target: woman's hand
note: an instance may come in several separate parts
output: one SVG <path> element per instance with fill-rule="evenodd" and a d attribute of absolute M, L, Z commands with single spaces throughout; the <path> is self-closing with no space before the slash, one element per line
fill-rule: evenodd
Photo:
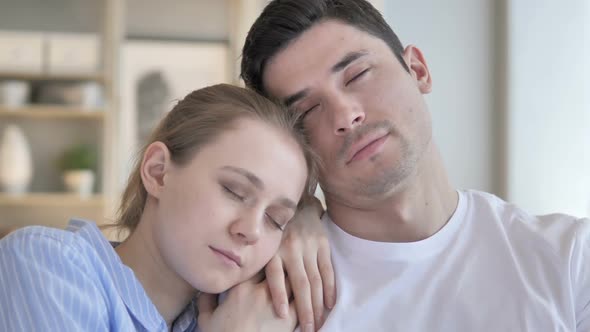
<path fill-rule="evenodd" d="M 229 290 L 225 299 L 218 304 L 218 296 L 210 294 L 201 294 L 197 300 L 199 330 L 203 332 L 273 332 L 287 331 L 291 332 L 295 329 L 297 322 L 295 308 L 293 302 L 288 308 L 286 318 L 277 317 L 273 308 L 267 283 L 263 280 L 263 274 L 259 274 L 253 278 L 238 285 Z"/>
<path fill-rule="evenodd" d="M 265 271 L 276 312 L 284 317 L 289 308 L 285 282 L 285 271 L 293 289 L 299 323 L 303 332 L 318 330 L 324 322 L 325 308 L 331 309 L 334 305 L 336 300 L 336 291 L 334 273 L 331 260 L 330 247 L 320 219 L 324 209 L 318 199 L 313 198 L 297 214 L 288 224 L 279 251 L 267 265 Z"/>

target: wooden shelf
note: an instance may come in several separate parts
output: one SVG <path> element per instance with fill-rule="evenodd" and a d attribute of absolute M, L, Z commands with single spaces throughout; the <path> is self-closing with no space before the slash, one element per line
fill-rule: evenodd
<path fill-rule="evenodd" d="M 99 73 L 91 74 L 45 74 L 41 73 L 37 74 L 31 73 L 20 73 L 0 72 L 0 79 L 4 80 L 7 79 L 21 80 L 34 81 L 87 81 L 104 82 L 104 76 Z"/>
<path fill-rule="evenodd" d="M 64 118 L 87 119 L 103 119 L 105 114 L 103 108 L 90 109 L 72 106 L 46 105 L 31 105 L 28 106 L 13 108 L 4 107 L 0 106 L 0 117 L 9 117 L 16 118 L 20 117 L 25 118 Z"/>
<path fill-rule="evenodd" d="M 0 207 L 63 207 L 101 207 L 104 203 L 103 196 L 99 194 L 91 196 L 87 198 L 82 198 L 76 194 L 64 193 L 55 192 L 57 193 L 30 193 L 16 196 L 4 193 L 0 193 Z"/>

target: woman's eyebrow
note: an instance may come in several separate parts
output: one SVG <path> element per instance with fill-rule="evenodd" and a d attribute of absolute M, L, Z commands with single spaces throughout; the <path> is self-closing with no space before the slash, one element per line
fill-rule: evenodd
<path fill-rule="evenodd" d="M 253 173 L 243 168 L 227 165 L 221 168 L 222 170 L 232 172 L 240 175 L 246 178 L 250 182 L 259 190 L 264 190 L 265 187 L 263 181 Z M 297 207 L 296 203 L 290 199 L 285 197 L 283 197 L 278 200 L 279 204 L 283 206 L 292 210 L 296 211 Z"/>
<path fill-rule="evenodd" d="M 227 171 L 231 171 L 230 172 L 236 173 L 244 177 L 256 187 L 257 189 L 262 190 L 264 189 L 264 184 L 262 180 L 254 174 L 251 172 L 245 169 L 238 167 L 232 166 L 226 165 L 228 166 L 224 166 L 220 169 Z"/>
<path fill-rule="evenodd" d="M 298 210 L 297 209 L 297 204 L 290 199 L 286 198 L 282 198 L 280 199 L 279 200 L 279 204 L 294 211 Z"/>

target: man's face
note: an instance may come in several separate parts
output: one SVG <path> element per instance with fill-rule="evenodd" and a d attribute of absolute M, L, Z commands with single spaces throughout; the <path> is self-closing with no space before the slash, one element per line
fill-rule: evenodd
<path fill-rule="evenodd" d="M 411 175 L 415 173 L 416 165 L 431 141 L 431 122 L 422 94 L 430 91 L 431 83 L 428 70 L 420 52 L 417 48 L 409 47 L 404 51 L 404 58 L 410 69 L 410 74 L 401 65 L 385 42 L 350 25 L 329 19 L 310 28 L 270 60 L 266 66 L 263 75 L 264 87 L 269 94 L 284 101 L 297 111 L 305 114 L 304 127 L 310 138 L 311 144 L 324 163 L 321 175 L 321 185 L 329 201 L 333 199 L 352 206 L 367 199 L 380 199 L 394 192 Z"/>

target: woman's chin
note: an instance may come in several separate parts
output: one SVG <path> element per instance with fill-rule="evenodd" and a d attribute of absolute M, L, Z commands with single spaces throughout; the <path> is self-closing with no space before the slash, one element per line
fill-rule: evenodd
<path fill-rule="evenodd" d="M 237 282 L 233 283 L 227 280 L 213 280 L 215 281 L 205 282 L 199 283 L 198 287 L 194 288 L 197 289 L 201 292 L 211 294 L 219 294 L 224 292 L 228 290 L 236 284 L 237 284 Z"/>

